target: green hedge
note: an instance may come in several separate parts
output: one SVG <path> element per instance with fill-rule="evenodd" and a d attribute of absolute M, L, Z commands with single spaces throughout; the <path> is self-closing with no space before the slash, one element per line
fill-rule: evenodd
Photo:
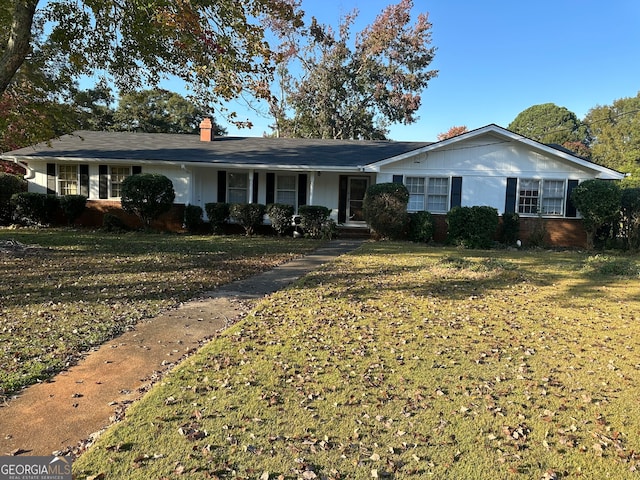
<path fill-rule="evenodd" d="M 214 234 L 221 233 L 224 225 L 228 220 L 230 215 L 230 205 L 227 203 L 221 202 L 205 203 L 205 210 L 212 230 Z"/>
<path fill-rule="evenodd" d="M 426 211 L 420 211 L 408 214 L 410 219 L 408 236 L 410 240 L 414 242 L 425 243 L 429 242 L 433 237 L 435 229 L 435 224 L 434 219 L 430 212 Z"/>
<path fill-rule="evenodd" d="M 448 243 L 459 245 L 468 248 L 491 248 L 499 225 L 499 219 L 497 209 L 486 206 L 474 206 L 472 207 L 454 207 L 447 214 L 446 219 L 448 226 Z"/>
<path fill-rule="evenodd" d="M 86 208 L 87 197 L 83 195 L 66 195 L 59 198 L 60 206 L 66 218 L 69 225 L 73 225 Z"/>
<path fill-rule="evenodd" d="M 292 218 L 295 212 L 293 205 L 274 203 L 267 206 L 267 214 L 269 217 L 272 227 L 276 232 L 280 236 L 286 233 L 292 227 Z"/>
<path fill-rule="evenodd" d="M 255 228 L 262 224 L 266 210 L 266 206 L 262 204 L 255 203 L 251 204 L 231 204 L 230 209 L 230 217 L 244 228 L 247 236 L 253 235 Z"/>
<path fill-rule="evenodd" d="M 399 239 L 405 236 L 409 227 L 410 219 L 407 210 L 407 206 L 409 198 L 409 193 L 407 189 L 403 184 L 397 183 L 382 183 L 372 185 L 368 188 L 364 198 L 363 209 L 364 219 L 379 238 Z"/>
<path fill-rule="evenodd" d="M 13 195 L 26 191 L 27 186 L 27 182 L 19 176 L 2 172 L 0 172 L 0 224 L 10 224 L 13 220 L 15 205 L 10 201 Z"/>
<path fill-rule="evenodd" d="M 298 211 L 301 220 L 300 225 L 306 235 L 312 238 L 319 238 L 330 237 L 333 235 L 334 225 L 330 220 L 331 209 L 323 206 L 305 205 L 299 207 Z"/>
<path fill-rule="evenodd" d="M 46 225 L 52 224 L 54 220 L 56 211 L 59 207 L 59 199 L 57 196 L 31 192 L 24 192 L 15 194 L 11 198 L 11 202 L 15 210 L 15 216 L 20 223 Z"/>

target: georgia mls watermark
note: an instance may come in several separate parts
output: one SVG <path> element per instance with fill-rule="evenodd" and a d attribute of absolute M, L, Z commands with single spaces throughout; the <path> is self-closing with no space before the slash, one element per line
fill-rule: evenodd
<path fill-rule="evenodd" d="M 72 462 L 71 457 L 63 457 L 59 456 L 49 457 L 40 456 L 24 457 L 11 456 L 9 457 L 0 457 L 0 480 L 72 480 Z"/>

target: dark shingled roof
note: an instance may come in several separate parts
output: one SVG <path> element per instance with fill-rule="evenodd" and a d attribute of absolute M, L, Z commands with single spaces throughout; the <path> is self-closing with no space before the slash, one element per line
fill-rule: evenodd
<path fill-rule="evenodd" d="M 54 140 L 6 153 L 5 156 L 18 157 L 65 158 L 81 160 L 118 160 L 216 164 L 239 164 L 259 166 L 357 167 L 367 165 L 430 145 L 431 142 L 355 141 L 345 140 L 297 139 L 250 137 L 218 137 L 210 142 L 201 142 L 198 135 L 80 131 Z"/>

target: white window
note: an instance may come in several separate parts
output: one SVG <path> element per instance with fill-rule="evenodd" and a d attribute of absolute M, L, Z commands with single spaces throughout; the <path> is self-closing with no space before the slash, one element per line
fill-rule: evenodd
<path fill-rule="evenodd" d="M 565 182 L 561 180 L 544 180 L 543 185 L 543 192 L 541 213 L 544 215 L 562 215 L 563 211 L 565 192 Z"/>
<path fill-rule="evenodd" d="M 446 212 L 449 198 L 449 178 L 429 178 L 427 193 L 427 211 L 432 212 Z"/>
<path fill-rule="evenodd" d="M 407 207 L 408 211 L 425 211 L 425 178 L 419 177 L 407 177 L 405 184 L 409 192 L 409 201 Z"/>
<path fill-rule="evenodd" d="M 78 169 L 78 165 L 58 165 L 58 189 L 60 195 L 77 195 L 79 192 Z"/>
<path fill-rule="evenodd" d="M 228 203 L 248 203 L 248 173 L 228 173 L 228 180 L 227 195 Z"/>
<path fill-rule="evenodd" d="M 418 177 L 406 177 L 405 185 L 409 192 L 409 196 L 408 211 L 422 211 L 426 210 L 430 212 L 444 212 L 448 211 L 449 197 L 449 190 L 450 180 L 446 177 L 434 177 L 430 178 Z"/>
<path fill-rule="evenodd" d="M 520 179 L 518 193 L 518 214 L 562 215 L 565 195 L 565 181 L 563 180 Z"/>
<path fill-rule="evenodd" d="M 121 197 L 122 189 L 122 183 L 126 177 L 130 176 L 130 167 L 121 167 L 111 166 L 110 169 L 110 197 L 119 198 Z"/>
<path fill-rule="evenodd" d="M 278 175 L 276 179 L 276 193 L 275 202 L 277 203 L 290 205 L 294 207 L 296 206 L 297 193 L 296 188 L 297 180 L 295 175 Z"/>

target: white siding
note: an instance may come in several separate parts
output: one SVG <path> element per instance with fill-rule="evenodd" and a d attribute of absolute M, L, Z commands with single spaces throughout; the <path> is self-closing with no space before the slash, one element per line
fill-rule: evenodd
<path fill-rule="evenodd" d="M 533 150 L 525 145 L 489 135 L 464 142 L 454 143 L 442 149 L 419 153 L 412 157 L 382 166 L 376 180 L 379 183 L 392 181 L 394 175 L 430 177 L 462 177 L 462 206 L 473 206 L 478 205 L 495 207 L 502 214 L 505 206 L 506 182 L 507 177 L 527 178 L 572 179 L 585 180 L 594 176 L 576 165 L 540 151 Z"/>

